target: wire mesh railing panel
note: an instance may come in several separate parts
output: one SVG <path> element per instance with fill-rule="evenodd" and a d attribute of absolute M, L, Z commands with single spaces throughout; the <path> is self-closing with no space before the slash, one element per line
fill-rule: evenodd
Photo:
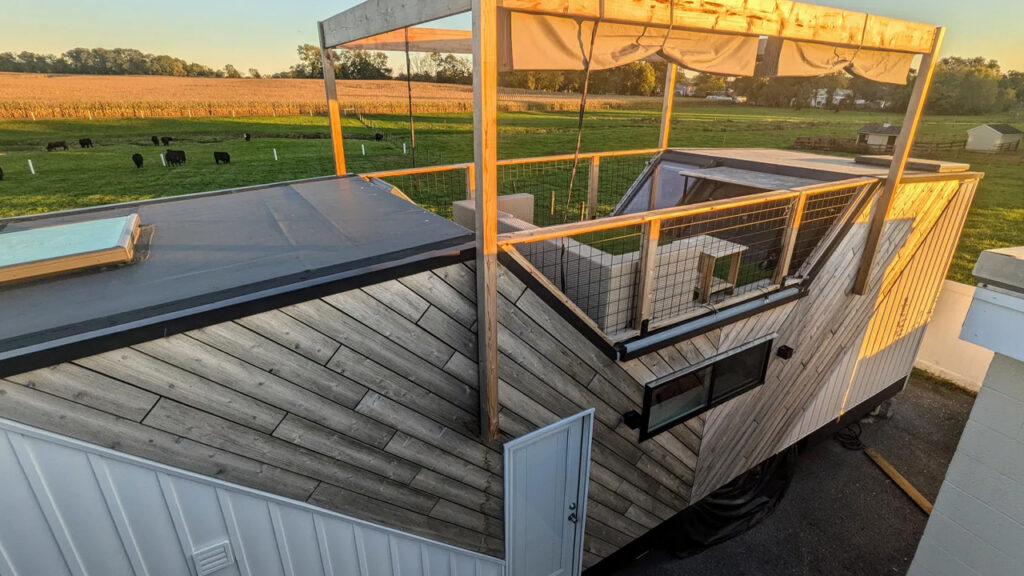
<path fill-rule="evenodd" d="M 520 244 L 516 247 L 537 269 L 601 328 L 606 334 L 616 334 L 630 327 L 637 296 L 642 225 L 617 228 L 536 242 Z"/>
<path fill-rule="evenodd" d="M 598 201 L 596 212 L 596 217 L 604 217 L 610 215 L 621 199 L 653 158 L 651 154 L 605 157 L 601 158 L 599 170 Z"/>
<path fill-rule="evenodd" d="M 818 193 L 809 192 L 806 199 L 804 210 L 796 238 L 789 268 L 786 274 L 791 275 L 796 274 L 836 223 L 861 189 L 858 185 L 854 187 Z"/>
<path fill-rule="evenodd" d="M 411 200 L 421 207 L 449 220 L 453 219 L 453 202 L 467 199 L 467 170 L 463 167 L 443 170 L 409 174 L 387 175 L 380 177 L 386 182 L 396 187 Z"/>
<path fill-rule="evenodd" d="M 651 320 L 656 323 L 710 309 L 728 299 L 766 289 L 772 285 L 782 253 L 790 215 L 797 205 L 794 196 L 780 199 L 671 219 L 663 221 L 656 256 L 651 307 Z"/>
<path fill-rule="evenodd" d="M 590 159 L 580 158 L 570 193 L 570 177 L 573 171 L 573 163 L 572 159 L 525 163 L 503 164 L 498 166 L 498 195 L 525 194 L 533 195 L 534 207 L 534 225 L 541 227 L 585 220 Z"/>

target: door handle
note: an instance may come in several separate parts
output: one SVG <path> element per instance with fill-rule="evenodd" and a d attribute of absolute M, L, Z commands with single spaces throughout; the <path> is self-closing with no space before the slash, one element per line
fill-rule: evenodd
<path fill-rule="evenodd" d="M 577 516 L 576 512 L 571 512 L 568 517 L 568 521 L 572 522 L 573 524 L 577 523 Z"/>

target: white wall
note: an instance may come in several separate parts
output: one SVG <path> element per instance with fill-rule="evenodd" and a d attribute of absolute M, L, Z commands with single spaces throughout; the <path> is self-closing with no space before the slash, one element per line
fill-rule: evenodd
<path fill-rule="evenodd" d="M 939 575 L 1003 575 L 1022 574 L 1024 563 L 1024 362 L 996 353 L 977 398 L 909 571 L 910 576 Z"/>
<path fill-rule="evenodd" d="M 916 367 L 951 381 L 965 388 L 977 391 L 981 385 L 993 356 L 993 351 L 960 339 L 961 329 L 975 293 L 974 287 L 947 280 L 944 283 L 929 325 L 925 332 L 915 363 Z"/>
<path fill-rule="evenodd" d="M 0 576 L 118 576 L 123 575 L 220 576 L 502 576 L 503 561 L 396 531 L 296 502 L 142 460 L 0 419 Z M 224 566 L 208 565 L 209 571 L 198 570 L 193 554 L 220 548 Z"/>

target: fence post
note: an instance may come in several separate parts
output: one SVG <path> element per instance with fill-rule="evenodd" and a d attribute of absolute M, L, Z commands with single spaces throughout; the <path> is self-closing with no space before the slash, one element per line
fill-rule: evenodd
<path fill-rule="evenodd" d="M 634 317 L 634 328 L 646 332 L 646 323 L 650 318 L 655 276 L 657 252 L 660 236 L 661 220 L 654 220 L 644 225 L 643 237 L 641 251 L 641 259 L 639 265 L 640 274 L 636 294 L 636 305 Z"/>
<path fill-rule="evenodd" d="M 772 282 L 774 284 L 781 285 L 784 281 L 787 275 L 791 262 L 806 203 L 807 193 L 805 192 L 799 195 L 793 208 L 787 220 L 780 255 Z"/>
<path fill-rule="evenodd" d="M 598 203 L 598 192 L 600 161 L 600 156 L 595 156 L 591 158 L 589 169 L 587 207 L 587 211 L 586 215 L 587 219 L 596 219 Z"/>
<path fill-rule="evenodd" d="M 475 164 L 471 163 L 466 166 L 466 198 L 471 200 L 475 198 Z"/>

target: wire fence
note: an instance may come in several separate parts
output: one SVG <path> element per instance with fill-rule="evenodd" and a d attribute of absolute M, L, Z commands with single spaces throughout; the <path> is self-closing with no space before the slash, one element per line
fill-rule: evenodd
<path fill-rule="evenodd" d="M 808 195 L 794 247 L 787 275 L 795 275 L 819 245 L 831 228 L 844 212 L 853 198 L 857 196 L 860 190 L 859 186 L 845 189 L 835 190 Z"/>
<path fill-rule="evenodd" d="M 619 332 L 629 328 L 636 302 L 643 226 L 635 225 L 581 234 L 517 246 L 518 250 L 550 281 L 607 333 Z"/>
<path fill-rule="evenodd" d="M 651 323 L 686 315 L 701 309 L 709 309 L 727 299 L 772 286 L 784 247 L 784 240 L 791 212 L 795 209 L 797 198 L 792 197 L 667 220 L 662 223 L 656 257 L 651 308 Z"/>
<path fill-rule="evenodd" d="M 796 272 L 807 263 L 827 253 L 827 245 L 838 239 L 837 230 L 852 212 L 849 208 L 869 191 L 875 180 L 861 178 L 804 189 L 767 193 L 757 198 L 743 198 L 619 216 L 603 222 L 571 224 L 548 230 L 523 227 L 521 231 L 503 234 L 498 242 L 514 248 L 613 340 L 635 334 L 640 327 L 657 328 L 769 293 L 796 279 Z"/>
<path fill-rule="evenodd" d="M 573 161 L 571 157 L 561 156 L 546 158 L 512 159 L 498 161 L 498 195 L 529 194 L 533 202 L 533 225 L 543 227 L 609 216 L 618 201 L 654 156 L 651 151 L 639 151 L 635 154 L 616 154 L 604 157 L 599 154 L 581 155 L 573 178 Z M 396 187 L 421 207 L 446 218 L 453 219 L 452 203 L 471 197 L 467 163 L 406 169 L 367 173 L 365 177 L 377 177 Z"/>

